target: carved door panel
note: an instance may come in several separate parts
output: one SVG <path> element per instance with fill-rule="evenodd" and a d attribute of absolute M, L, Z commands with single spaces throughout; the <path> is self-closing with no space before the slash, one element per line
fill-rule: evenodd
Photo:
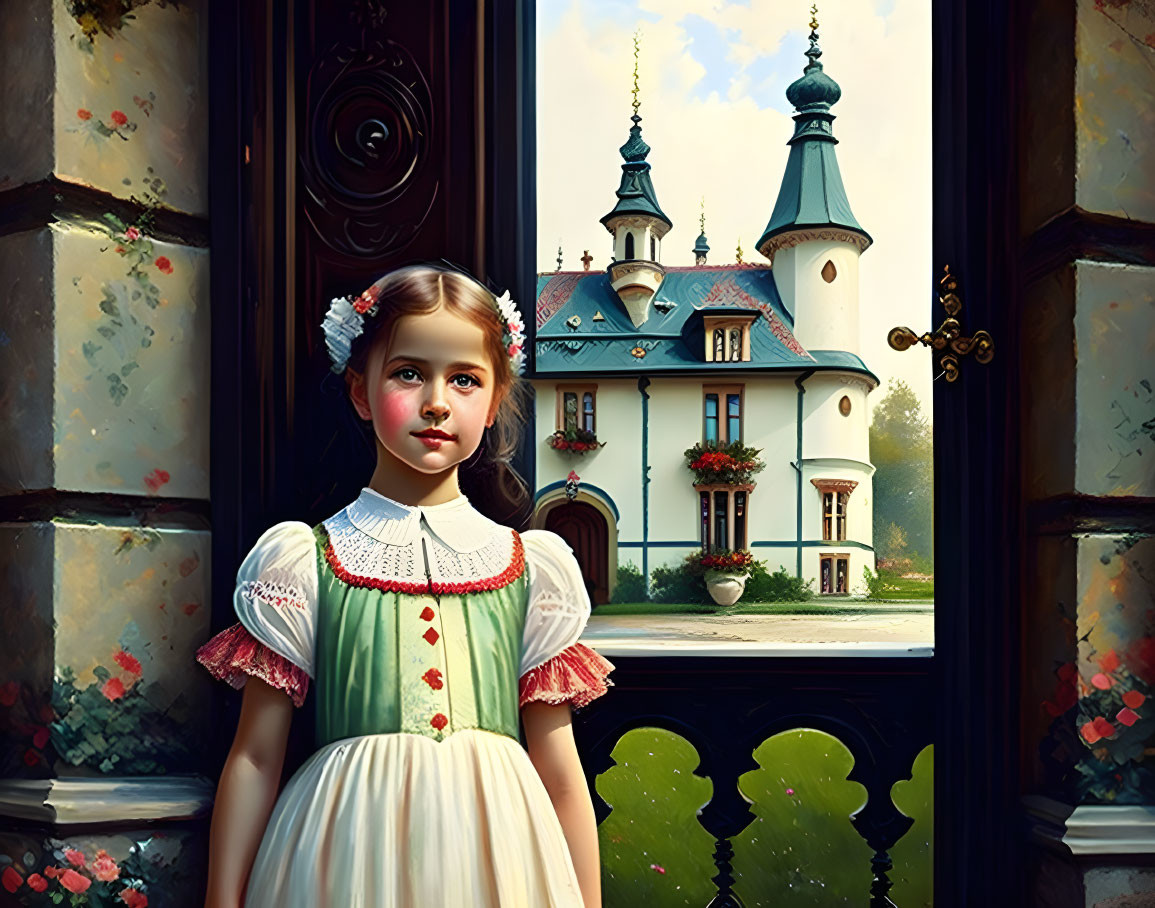
<path fill-rule="evenodd" d="M 232 564 L 260 529 L 279 519 L 322 519 L 355 496 L 375 462 L 374 446 L 353 420 L 341 379 L 330 372 L 319 326 L 331 298 L 361 290 L 391 268 L 416 261 L 446 259 L 511 291 L 515 300 L 531 301 L 534 281 L 528 246 L 533 234 L 532 131 L 521 128 L 533 98 L 523 90 L 524 73 L 532 74 L 532 41 L 524 49 L 518 39 L 533 8 L 514 1 L 408 3 L 391 0 L 248 0 L 215 21 L 213 57 L 236 60 L 215 69 L 214 178 L 220 204 L 214 211 L 213 299 L 235 301 L 240 317 L 214 319 L 214 382 L 231 393 L 214 395 L 214 462 L 234 468 L 214 471 L 213 501 L 228 502 L 217 557 Z M 533 465 L 516 462 L 523 474 Z M 510 142 L 520 132 L 531 139 Z"/>

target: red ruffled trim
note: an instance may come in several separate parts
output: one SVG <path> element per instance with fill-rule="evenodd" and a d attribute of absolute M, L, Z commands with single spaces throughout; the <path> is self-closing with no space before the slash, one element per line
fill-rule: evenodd
<path fill-rule="evenodd" d="M 510 584 L 523 573 L 525 565 L 524 548 L 519 534 L 513 530 L 514 542 L 513 554 L 510 564 L 500 573 L 491 577 L 463 582 L 414 582 L 383 579 L 352 574 L 343 567 L 336 555 L 331 541 L 322 529 L 325 539 L 325 558 L 336 576 L 349 585 L 410 594 L 458 594 L 497 590 Z"/>
<path fill-rule="evenodd" d="M 605 693 L 613 683 L 607 676 L 616 667 L 595 651 L 581 643 L 575 643 L 541 665 L 526 672 L 521 678 L 519 684 L 519 708 L 533 701 L 542 701 L 552 704 L 568 702 L 575 708 L 580 708 Z"/>
<path fill-rule="evenodd" d="M 286 692 L 296 707 L 302 706 L 309 687 L 309 676 L 302 668 L 260 643 L 242 624 L 238 623 L 216 635 L 197 650 L 196 659 L 215 677 L 238 689 L 243 687 L 248 676 L 257 677 L 274 687 Z"/>

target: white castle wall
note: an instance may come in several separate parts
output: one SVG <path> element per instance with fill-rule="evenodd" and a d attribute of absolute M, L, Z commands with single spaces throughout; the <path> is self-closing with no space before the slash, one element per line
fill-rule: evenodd
<path fill-rule="evenodd" d="M 858 353 L 859 316 L 858 312 L 859 250 L 854 246 L 842 242 L 808 241 L 791 248 L 783 248 L 774 253 L 772 270 L 777 288 L 786 307 L 795 317 L 793 332 L 800 344 L 808 350 L 837 350 Z M 821 273 L 827 261 L 834 262 L 836 278 L 828 284 Z"/>
<path fill-rule="evenodd" d="M 867 382 L 852 376 L 818 372 L 804 382 L 802 488 L 804 541 L 821 539 L 821 496 L 810 479 L 853 479 L 859 483 L 848 501 L 848 540 L 872 544 L 872 495 L 866 415 Z M 638 543 L 642 540 L 642 402 L 635 377 L 597 380 L 597 434 L 607 445 L 594 454 L 574 455 L 555 452 L 543 441 L 554 429 L 557 381 L 535 381 L 538 434 L 536 489 L 564 479 L 572 468 L 584 482 L 603 488 L 620 512 L 617 541 Z M 698 500 L 681 452 L 703 437 L 702 385 L 728 383 L 700 377 L 656 377 L 649 384 L 649 567 L 676 564 L 698 545 Z M 761 450 L 767 467 L 755 477 L 757 484 L 749 499 L 748 534 L 755 556 L 766 561 L 772 571 L 781 565 L 793 574 L 796 567 L 797 451 L 797 391 L 792 374 L 737 378 L 744 387 L 743 441 Z M 874 552 L 833 542 L 803 548 L 803 576 L 818 580 L 820 552 L 849 554 L 851 590 L 861 587 L 862 567 L 874 565 Z M 619 562 L 641 565 L 641 549 L 623 545 L 618 554 Z M 838 404 L 843 395 L 851 400 L 850 416 L 841 415 Z M 758 546 L 758 541 L 787 544 Z"/>

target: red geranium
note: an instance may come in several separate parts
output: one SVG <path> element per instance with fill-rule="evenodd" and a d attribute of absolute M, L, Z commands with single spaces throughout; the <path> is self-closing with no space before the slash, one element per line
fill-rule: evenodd
<path fill-rule="evenodd" d="M 148 902 L 147 896 L 142 893 L 137 889 L 132 888 L 126 888 L 120 894 L 121 900 L 125 902 L 127 908 L 147 908 Z"/>
<path fill-rule="evenodd" d="M 111 678 L 102 685 L 101 692 L 109 701 L 113 701 L 124 696 L 126 689 L 122 681 L 118 678 Z"/>
<path fill-rule="evenodd" d="M 110 118 L 114 125 L 119 128 L 127 124 L 128 122 L 128 116 L 119 110 L 115 110 L 111 113 Z"/>
<path fill-rule="evenodd" d="M 88 878 L 71 869 L 67 869 L 60 875 L 59 879 L 62 886 L 70 891 L 74 893 L 84 893 L 91 885 L 92 881 Z"/>
<path fill-rule="evenodd" d="M 14 892 L 25 882 L 18 872 L 11 866 L 7 866 L 0 876 L 0 884 L 10 892 Z"/>
<path fill-rule="evenodd" d="M 161 272 L 165 274 L 172 274 L 173 270 L 173 267 L 170 260 L 164 256 L 160 256 L 156 258 L 154 263 Z"/>
<path fill-rule="evenodd" d="M 48 885 L 48 881 L 44 877 L 39 874 L 34 873 L 28 877 L 27 882 L 32 889 L 37 892 L 44 892 Z"/>
<path fill-rule="evenodd" d="M 114 659 L 118 665 L 126 671 L 134 675 L 138 676 L 142 674 L 142 667 L 140 662 L 131 654 L 124 650 L 120 650 L 115 654 Z"/>

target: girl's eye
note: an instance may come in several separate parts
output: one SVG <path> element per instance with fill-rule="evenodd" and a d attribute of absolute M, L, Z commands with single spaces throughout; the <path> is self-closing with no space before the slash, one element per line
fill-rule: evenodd
<path fill-rule="evenodd" d="M 463 373 L 455 376 L 450 380 L 461 388 L 476 386 L 480 387 L 480 381 L 470 374 Z"/>
<path fill-rule="evenodd" d="M 406 381 L 420 380 L 421 377 L 419 372 L 415 369 L 411 367 L 403 367 L 393 372 L 393 377 Z"/>

